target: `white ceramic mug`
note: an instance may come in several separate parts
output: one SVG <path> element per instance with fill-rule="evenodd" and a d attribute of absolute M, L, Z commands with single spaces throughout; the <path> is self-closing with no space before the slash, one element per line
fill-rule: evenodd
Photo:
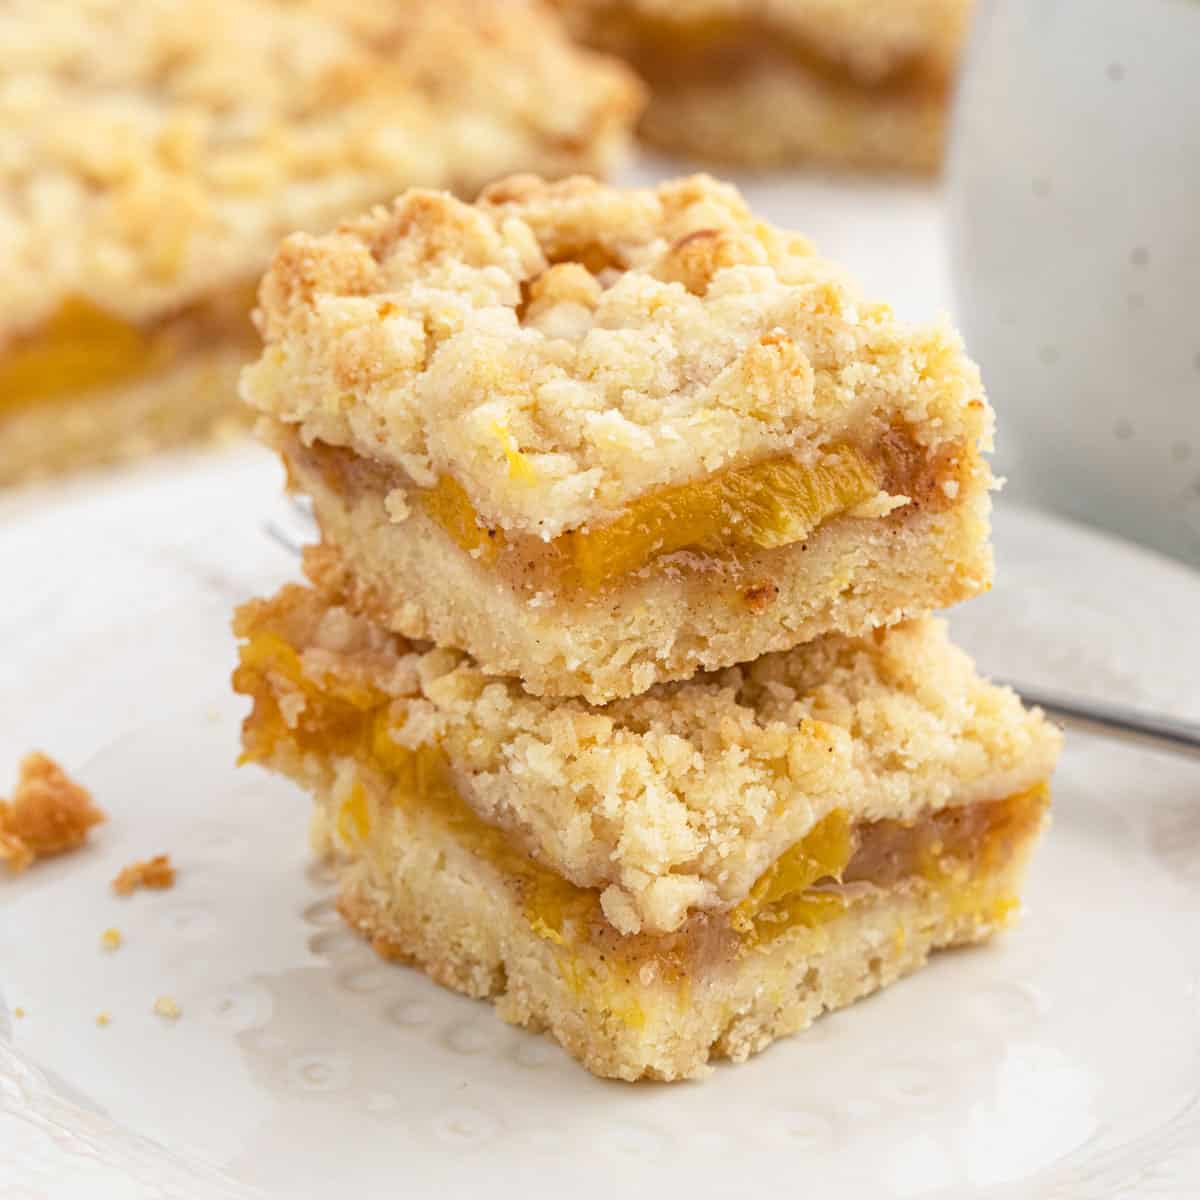
<path fill-rule="evenodd" d="M 953 270 L 959 318 L 998 412 L 998 465 L 1016 496 L 1117 531 L 1200 565 L 1200 0 L 980 0 L 959 95 L 949 165 Z"/>

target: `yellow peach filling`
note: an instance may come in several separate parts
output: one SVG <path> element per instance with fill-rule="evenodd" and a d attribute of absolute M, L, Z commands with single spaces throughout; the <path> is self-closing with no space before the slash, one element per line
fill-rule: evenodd
<path fill-rule="evenodd" d="M 486 527 L 479 518 L 466 492 L 452 476 L 442 475 L 434 487 L 420 494 L 420 500 L 426 512 L 461 549 L 488 562 L 494 561 L 496 552 L 507 543 L 501 530 Z"/>
<path fill-rule="evenodd" d="M 34 334 L 24 338 L 0 357 L 0 409 L 23 407 L 92 389 L 118 384 L 152 369 L 157 360 L 153 339 L 134 326 L 81 299 L 70 299 Z"/>
<path fill-rule="evenodd" d="M 596 893 L 576 887 L 515 850 L 501 831 L 481 821 L 456 792 L 443 751 L 426 743 L 410 749 L 396 741 L 391 732 L 402 728 L 404 717 L 399 705 L 369 685 L 328 678 L 317 684 L 304 673 L 299 653 L 279 635 L 263 631 L 241 645 L 234 689 L 254 698 L 254 707 L 245 724 L 243 761 L 269 762 L 280 743 L 324 757 L 349 757 L 386 779 L 389 802 L 403 808 L 417 805 L 439 817 L 465 845 L 523 883 L 529 922 L 541 936 L 562 942 L 567 915 L 592 917 L 600 912 Z M 340 803 L 335 822 L 339 836 L 349 845 L 366 841 L 371 829 L 368 798 L 357 781 Z M 276 697 L 281 687 L 303 699 L 303 707 L 289 727 Z"/>
<path fill-rule="evenodd" d="M 846 908 L 841 894 L 812 891 L 812 885 L 823 879 L 840 879 L 854 854 L 853 831 L 845 813 L 835 809 L 818 823 L 805 837 L 782 854 L 756 881 L 747 897 L 730 914 L 731 925 L 741 934 L 754 942 L 768 941 L 796 925 L 813 926 L 840 914 Z"/>
<path fill-rule="evenodd" d="M 730 18 L 723 16 L 681 19 L 664 7 L 662 17 L 611 10 L 593 19 L 589 40 L 625 56 L 652 85 L 679 84 L 691 80 L 710 81 L 751 72 L 765 60 L 780 59 L 839 88 L 866 89 L 878 94 L 903 95 L 913 92 L 939 92 L 945 85 L 945 68 L 934 55 L 911 53 L 883 69 L 865 73 L 814 41 L 764 20 Z"/>
<path fill-rule="evenodd" d="M 635 571 L 659 557 L 682 551 L 719 555 L 740 550 L 771 549 L 803 541 L 824 521 L 844 513 L 879 493 L 881 474 L 856 448 L 836 445 L 814 464 L 804 465 L 789 457 L 779 457 L 741 468 L 732 468 L 692 483 L 664 488 L 636 499 L 615 519 L 597 526 L 569 531 L 552 542 L 552 551 L 564 559 L 567 573 L 586 588 L 596 589 L 618 577 Z M 465 551 L 490 562 L 506 543 L 502 531 L 485 528 L 460 484 L 444 475 L 435 487 L 420 495 L 426 512 Z"/>
<path fill-rule="evenodd" d="M 761 875 L 745 900 L 732 911 L 729 919 L 746 944 L 768 943 L 799 925 L 810 929 L 839 915 L 849 906 L 851 892 L 839 885 L 861 883 L 887 889 L 915 879 L 937 887 L 956 913 L 978 912 L 985 896 L 977 878 L 1004 863 L 1038 829 L 1049 803 L 1048 785 L 1041 783 L 1001 799 L 944 809 L 913 822 L 884 819 L 851 824 L 843 811 L 835 809 Z M 987 916 L 1000 924 L 1016 904 L 1015 896 L 992 898 Z"/>
<path fill-rule="evenodd" d="M 215 335 L 229 336 L 248 343 L 253 332 L 248 318 L 255 299 L 249 288 L 237 287 L 225 295 L 196 303 L 154 326 L 144 329 L 80 297 L 70 297 L 33 332 L 17 336 L 0 350 L 0 412 L 47 403 L 131 382 L 159 370 L 171 363 L 185 345 L 200 344 Z"/>

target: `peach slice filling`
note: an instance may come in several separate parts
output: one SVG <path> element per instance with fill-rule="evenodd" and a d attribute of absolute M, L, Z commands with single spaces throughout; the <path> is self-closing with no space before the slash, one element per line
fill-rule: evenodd
<path fill-rule="evenodd" d="M 702 571 L 709 566 L 738 571 L 748 557 L 804 542 L 829 521 L 858 513 L 868 518 L 902 520 L 907 514 L 941 512 L 974 496 L 986 474 L 978 448 L 969 441 L 950 441 L 933 448 L 922 445 L 914 431 L 901 424 L 885 429 L 868 445 L 833 444 L 824 448 L 813 462 L 804 465 L 788 454 L 728 469 L 686 484 L 665 487 L 640 495 L 610 519 L 570 530 L 546 542 L 529 534 L 505 532 L 479 513 L 460 481 L 444 473 L 431 488 L 419 488 L 400 467 L 321 440 L 306 445 L 295 431 L 282 428 L 279 444 L 293 486 L 306 491 L 305 478 L 314 475 L 324 488 L 354 503 L 367 496 L 381 500 L 396 490 L 462 550 L 515 586 L 530 591 L 597 593 L 662 557 L 677 555 L 673 568 Z M 886 500 L 877 508 L 869 502 Z"/>
<path fill-rule="evenodd" d="M 893 889 L 917 880 L 938 889 L 956 915 L 977 913 L 1001 924 L 1017 904 L 1016 896 L 987 897 L 986 875 L 1002 867 L 1039 828 L 1049 804 L 1049 786 L 1042 782 L 1022 791 L 994 800 L 944 808 L 912 822 L 884 819 L 850 823 L 842 810 L 835 809 L 771 865 L 756 882 L 747 898 L 732 911 L 729 918 L 745 944 L 767 944 L 800 925 L 810 929 L 843 913 L 852 901 L 853 889 L 842 885 L 866 884 L 875 889 Z"/>
<path fill-rule="evenodd" d="M 830 448 L 819 461 L 807 466 L 786 455 L 743 467 L 731 468 L 695 482 L 663 488 L 633 500 L 613 521 L 564 533 L 551 544 L 552 552 L 564 559 L 566 573 L 586 588 L 594 590 L 621 576 L 635 572 L 657 558 L 681 551 L 696 551 L 712 556 L 741 550 L 772 549 L 805 540 L 818 525 L 874 497 L 881 487 L 881 473 L 860 451 L 845 445 Z M 491 562 L 507 542 L 502 531 L 484 526 L 462 486 L 447 475 L 433 488 L 418 495 L 427 513 L 461 549 Z"/>
<path fill-rule="evenodd" d="M 607 49 L 617 48 L 654 87 L 733 78 L 750 74 L 766 60 L 777 59 L 834 87 L 888 97 L 943 94 L 947 83 L 945 66 L 932 57 L 914 52 L 884 69 L 868 73 L 854 69 L 809 40 L 765 21 L 716 17 L 682 20 L 670 15 L 653 17 L 614 10 L 594 23 L 591 39 Z"/>
<path fill-rule="evenodd" d="M 170 317 L 144 328 L 115 315 L 81 297 L 70 297 L 34 331 L 17 335 L 5 346 L 0 345 L 0 412 L 49 403 L 140 379 L 171 364 L 183 350 L 217 339 L 234 339 L 249 346 L 253 332 L 248 317 L 254 303 L 254 289 L 240 285 L 225 294 L 199 301 L 182 309 Z"/>
<path fill-rule="evenodd" d="M 68 300 L 33 334 L 21 338 L 0 359 L 0 408 L 18 408 L 101 387 L 117 384 L 153 369 L 157 357 L 153 340 L 140 329 L 77 297 Z"/>
<path fill-rule="evenodd" d="M 988 876 L 1017 854 L 1039 827 L 1049 802 L 1045 783 L 999 799 L 942 809 L 911 823 L 888 819 L 853 822 L 841 808 L 832 810 L 760 875 L 745 899 L 727 914 L 695 914 L 678 934 L 618 936 L 604 920 L 597 890 L 577 886 L 523 854 L 503 832 L 483 822 L 457 792 L 444 752 L 434 744 L 405 748 L 391 734 L 404 723 L 403 704 L 363 682 L 328 676 L 318 681 L 306 675 L 299 652 L 273 629 L 245 630 L 233 686 L 255 702 L 243 730 L 244 761 L 275 763 L 296 755 L 352 759 L 388 805 L 433 819 L 469 852 L 489 862 L 518 890 L 525 918 L 533 932 L 566 952 L 600 944 L 616 959 L 633 963 L 651 960 L 681 977 L 702 944 L 712 944 L 714 935 L 737 955 L 765 947 L 795 930 L 817 928 L 845 913 L 862 896 L 915 885 L 934 889 L 954 913 L 1002 923 L 1016 904 L 1015 896 L 997 896 Z M 342 841 L 368 855 L 376 814 L 359 778 L 335 814 Z M 281 696 L 289 709 L 290 722 L 282 715 Z"/>

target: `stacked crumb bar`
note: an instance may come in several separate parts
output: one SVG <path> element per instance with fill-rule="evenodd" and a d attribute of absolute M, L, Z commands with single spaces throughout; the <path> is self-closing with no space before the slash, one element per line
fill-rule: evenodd
<path fill-rule="evenodd" d="M 417 183 L 473 195 L 485 182 L 518 169 L 550 175 L 607 171 L 623 146 L 640 105 L 641 88 L 624 67 L 573 45 L 551 15 L 527 0 L 399 0 L 375 5 L 357 0 L 5 0 L 0 12 L 0 486 L 191 439 L 238 414 L 236 374 L 260 349 L 249 317 L 256 285 L 281 237 L 295 229 L 319 230 Z"/>
<path fill-rule="evenodd" d="M 912 328 L 864 297 L 804 241 L 755 219 L 734 189 L 700 176 L 641 191 L 517 176 L 488 188 L 475 204 L 416 190 L 327 236 L 285 240 L 259 292 L 264 354 L 243 376 L 243 391 L 296 488 L 311 496 L 322 535 L 304 561 L 309 581 L 239 610 L 237 689 L 254 700 L 244 731 L 245 757 L 292 776 L 316 796 L 315 842 L 340 862 L 340 909 L 382 954 L 416 964 L 445 986 L 493 1000 L 504 1019 L 549 1032 L 593 1072 L 626 1079 L 698 1077 L 714 1055 L 740 1059 L 923 964 L 932 949 L 982 939 L 1011 918 L 1027 853 L 1043 824 L 1059 734 L 1007 690 L 984 681 L 928 612 L 987 588 L 990 413 L 974 368 L 947 327 Z"/>

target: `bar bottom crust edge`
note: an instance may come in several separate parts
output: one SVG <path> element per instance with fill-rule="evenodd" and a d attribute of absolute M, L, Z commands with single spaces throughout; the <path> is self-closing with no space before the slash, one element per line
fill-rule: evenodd
<path fill-rule="evenodd" d="M 561 936 L 536 915 L 537 877 L 549 874 L 531 863 L 532 878 L 505 861 L 494 862 L 453 827 L 418 806 L 374 805 L 365 837 L 346 818 L 347 777 L 319 788 L 313 844 L 338 860 L 341 915 L 385 958 L 418 967 L 440 985 L 490 1002 L 506 1022 L 549 1034 L 595 1075 L 626 1080 L 703 1078 L 714 1059 L 745 1060 L 778 1038 L 803 1030 L 823 1013 L 844 1007 L 919 969 L 936 949 L 979 942 L 1009 923 L 1018 908 L 1017 894 L 1028 855 L 1042 825 L 1040 817 L 1008 843 L 1006 852 L 973 864 L 968 878 L 930 882 L 917 877 L 888 888 L 866 888 L 834 916 L 795 926 L 765 943 L 743 948 L 720 917 L 667 937 Z M 551 895 L 550 912 L 562 904 Z"/>
<path fill-rule="evenodd" d="M 0 412 L 0 486 L 22 483 L 71 471 L 129 460 L 148 453 L 249 427 L 249 417 L 237 401 L 237 379 L 248 358 L 244 345 L 190 353 L 169 367 L 124 384 L 82 392 L 76 396 L 20 407 L 7 414 Z"/>
<path fill-rule="evenodd" d="M 736 72 L 726 78 L 681 82 L 660 76 L 639 130 L 643 140 L 664 150 L 694 154 L 713 161 L 758 168 L 802 161 L 820 162 L 846 169 L 935 173 L 941 161 L 945 136 L 947 99 L 938 91 L 907 94 L 856 86 L 850 82 L 831 82 L 800 68 L 768 62 L 751 72 Z"/>

